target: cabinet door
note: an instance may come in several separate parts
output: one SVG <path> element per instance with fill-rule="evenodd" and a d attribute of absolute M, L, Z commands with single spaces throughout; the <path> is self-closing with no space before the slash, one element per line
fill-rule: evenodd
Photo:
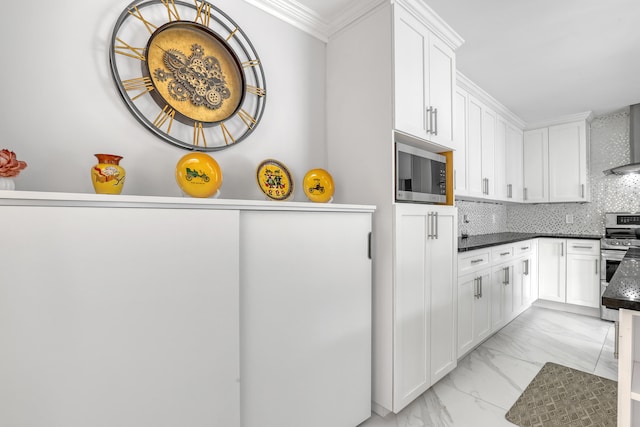
<path fill-rule="evenodd" d="M 430 291 L 428 287 L 429 273 L 427 267 L 428 251 L 428 236 L 431 232 L 429 228 L 431 219 L 426 205 L 404 205 L 396 207 L 395 269 L 396 267 L 394 337 L 394 412 L 397 412 L 421 394 L 431 385 L 429 360 L 430 350 L 429 346 L 431 330 L 429 311 L 430 303 Z"/>
<path fill-rule="evenodd" d="M 482 158 L 483 154 L 482 145 L 482 116 L 483 108 L 481 103 L 471 95 L 468 99 L 468 132 L 467 136 L 468 140 L 467 145 L 467 191 L 468 195 L 478 197 L 484 197 L 485 188 L 483 179 Z"/>
<path fill-rule="evenodd" d="M 505 200 L 508 198 L 507 177 L 507 123 L 499 114 L 496 118 L 494 156 L 494 193 L 492 198 L 496 200 Z"/>
<path fill-rule="evenodd" d="M 564 239 L 540 238 L 538 245 L 538 268 L 539 298 L 546 300 L 566 303 L 566 242 Z"/>
<path fill-rule="evenodd" d="M 567 303 L 596 308 L 600 306 L 600 290 L 599 257 L 591 255 L 575 254 L 571 253 L 567 255 L 567 270 L 566 301 Z"/>
<path fill-rule="evenodd" d="M 485 197 L 490 198 L 495 198 L 496 194 L 495 167 L 496 169 L 495 157 L 496 119 L 497 121 L 496 113 L 492 110 L 485 106 L 484 105 L 482 113 L 482 175 L 485 180 Z"/>
<path fill-rule="evenodd" d="M 537 203 L 549 201 L 548 188 L 549 188 L 548 179 L 549 168 L 548 161 L 548 128 L 523 132 L 523 174 L 524 186 L 523 201 L 530 203 Z"/>
<path fill-rule="evenodd" d="M 467 195 L 468 191 L 467 186 L 467 170 L 468 158 L 467 135 L 467 122 L 468 94 L 461 89 L 457 89 L 455 94 L 454 103 L 455 107 L 454 124 L 454 136 L 453 134 L 454 151 L 453 155 L 454 161 L 454 190 L 456 195 Z"/>
<path fill-rule="evenodd" d="M 491 331 L 491 307 L 490 303 L 491 289 L 491 269 L 486 269 L 467 275 L 458 277 L 458 328 L 458 339 L 457 343 L 458 351 L 458 357 L 460 357 L 472 349 L 480 342 L 490 335 Z"/>
<path fill-rule="evenodd" d="M 458 277 L 458 305 L 457 309 L 458 313 L 457 324 L 457 341 L 458 355 L 461 356 L 473 348 L 476 343 L 474 333 L 474 310 L 478 293 L 478 286 L 479 274 L 475 273 Z"/>
<path fill-rule="evenodd" d="M 508 267 L 505 265 L 492 268 L 491 285 L 491 330 L 495 331 L 501 328 L 505 322 L 505 289 L 508 285 L 506 280 L 507 274 L 506 272 Z"/>
<path fill-rule="evenodd" d="M 453 122 L 454 108 L 453 103 L 454 95 L 456 66 L 455 63 L 455 53 L 450 47 L 434 34 L 431 34 L 429 38 L 428 74 L 429 84 L 429 105 L 434 109 L 431 133 L 428 137 L 432 141 L 445 147 L 452 147 L 453 143 Z"/>
<path fill-rule="evenodd" d="M 506 151 L 506 175 L 507 201 L 522 202 L 523 190 L 523 132 L 511 124 L 507 124 Z"/>
<path fill-rule="evenodd" d="M 307 426 L 357 425 L 370 416 L 371 377 L 371 260 L 368 256 L 368 236 L 371 230 L 371 214 L 334 212 L 246 212 L 241 213 L 241 299 L 242 355 L 241 364 L 242 380 L 241 384 L 242 424 L 247 427 L 274 427 L 299 425 L 301 418 Z M 309 418 L 308 414 L 315 413 L 318 405 L 334 408 Z M 304 389 L 304 399 L 299 398 Z"/>
<path fill-rule="evenodd" d="M 479 343 L 490 335 L 492 331 L 491 325 L 492 311 L 491 313 L 492 289 L 491 279 L 492 275 L 491 270 L 485 270 L 478 278 L 479 291 L 478 296 L 474 301 L 473 314 L 474 339 L 475 343 Z"/>
<path fill-rule="evenodd" d="M 549 145 L 549 201 L 556 202 L 588 201 L 587 170 L 587 155 L 586 122 L 580 121 L 549 127 Z"/>
<path fill-rule="evenodd" d="M 430 239 L 429 256 L 429 265 L 431 301 L 430 307 L 431 325 L 430 343 L 431 383 L 435 383 L 456 367 L 457 360 L 456 341 L 455 343 L 457 315 L 456 293 L 457 229 L 457 208 L 434 207 L 434 211 L 437 215 L 435 221 L 437 228 L 437 239 Z"/>
<path fill-rule="evenodd" d="M 427 140 L 428 113 L 429 91 L 427 71 L 429 66 L 428 61 L 429 31 L 423 24 L 403 8 L 396 4 L 393 9 L 394 13 L 394 29 L 395 97 L 395 129 Z"/>
<path fill-rule="evenodd" d="M 4 426 L 62 426 L 75 427 L 98 426 L 240 426 L 239 268 L 238 211 L 171 209 L 83 207 L 20 207 L 2 206 L 2 218 L 12 225 L 3 230 L 0 257 L 3 261 L 0 297 L 0 394 L 3 398 L 0 424 Z"/>
<path fill-rule="evenodd" d="M 394 355 L 394 412 L 399 411 L 456 366 L 457 358 L 455 336 L 457 320 L 456 288 L 457 232 L 457 208 L 406 204 L 396 206 L 395 224 L 396 228 L 395 253 L 396 280 L 395 284 Z"/>

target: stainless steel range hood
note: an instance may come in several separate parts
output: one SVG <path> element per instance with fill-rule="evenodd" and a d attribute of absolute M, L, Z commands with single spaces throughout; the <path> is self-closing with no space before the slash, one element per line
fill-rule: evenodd
<path fill-rule="evenodd" d="M 635 104 L 630 106 L 630 131 L 629 135 L 630 145 L 630 152 L 631 162 L 628 164 L 612 168 L 604 171 L 606 175 L 616 174 L 614 175 L 636 174 L 640 173 L 640 104 Z"/>

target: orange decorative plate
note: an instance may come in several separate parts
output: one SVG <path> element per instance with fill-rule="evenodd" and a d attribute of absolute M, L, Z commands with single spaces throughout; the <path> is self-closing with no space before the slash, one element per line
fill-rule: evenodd
<path fill-rule="evenodd" d="M 303 179 L 303 189 L 308 199 L 313 202 L 327 203 L 331 201 L 334 193 L 334 183 L 331 175 L 324 169 L 317 168 L 309 171 L 307 173 Z"/>
<path fill-rule="evenodd" d="M 256 172 L 257 183 L 263 193 L 269 198 L 275 200 L 285 200 L 291 196 L 293 192 L 293 182 L 291 174 L 286 166 L 276 160 L 268 159 L 260 163 Z"/>
<path fill-rule="evenodd" d="M 222 173 L 218 163 L 210 156 L 201 152 L 186 154 L 177 162 L 175 175 L 177 183 L 184 193 L 193 197 L 206 198 L 213 196 L 218 192 L 222 184 Z"/>

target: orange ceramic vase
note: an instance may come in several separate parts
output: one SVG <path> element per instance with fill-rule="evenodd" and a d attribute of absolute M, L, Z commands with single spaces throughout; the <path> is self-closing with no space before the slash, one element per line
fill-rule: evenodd
<path fill-rule="evenodd" d="M 98 160 L 97 164 L 93 166 L 91 171 L 92 183 L 96 193 L 101 194 L 120 194 L 124 185 L 125 177 L 125 170 L 119 165 L 119 161 L 123 158 L 121 156 L 109 154 L 95 154 Z"/>

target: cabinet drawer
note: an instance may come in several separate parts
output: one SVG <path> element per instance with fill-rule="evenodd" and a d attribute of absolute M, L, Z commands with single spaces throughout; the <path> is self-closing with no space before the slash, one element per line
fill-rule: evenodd
<path fill-rule="evenodd" d="M 526 241 L 516 242 L 514 245 L 514 255 L 517 256 L 529 254 L 532 250 L 534 244 L 533 240 L 528 240 Z"/>
<path fill-rule="evenodd" d="M 514 255 L 514 246 L 510 244 L 511 245 L 505 245 L 499 246 L 492 248 L 492 261 L 494 265 L 511 259 Z"/>
<path fill-rule="evenodd" d="M 490 262 L 490 257 L 491 253 L 489 247 L 485 250 L 477 250 L 459 254 L 458 263 L 458 275 L 466 274 L 481 268 L 488 266 Z"/>
<path fill-rule="evenodd" d="M 600 240 L 572 239 L 567 239 L 567 253 L 576 254 L 600 255 Z"/>

